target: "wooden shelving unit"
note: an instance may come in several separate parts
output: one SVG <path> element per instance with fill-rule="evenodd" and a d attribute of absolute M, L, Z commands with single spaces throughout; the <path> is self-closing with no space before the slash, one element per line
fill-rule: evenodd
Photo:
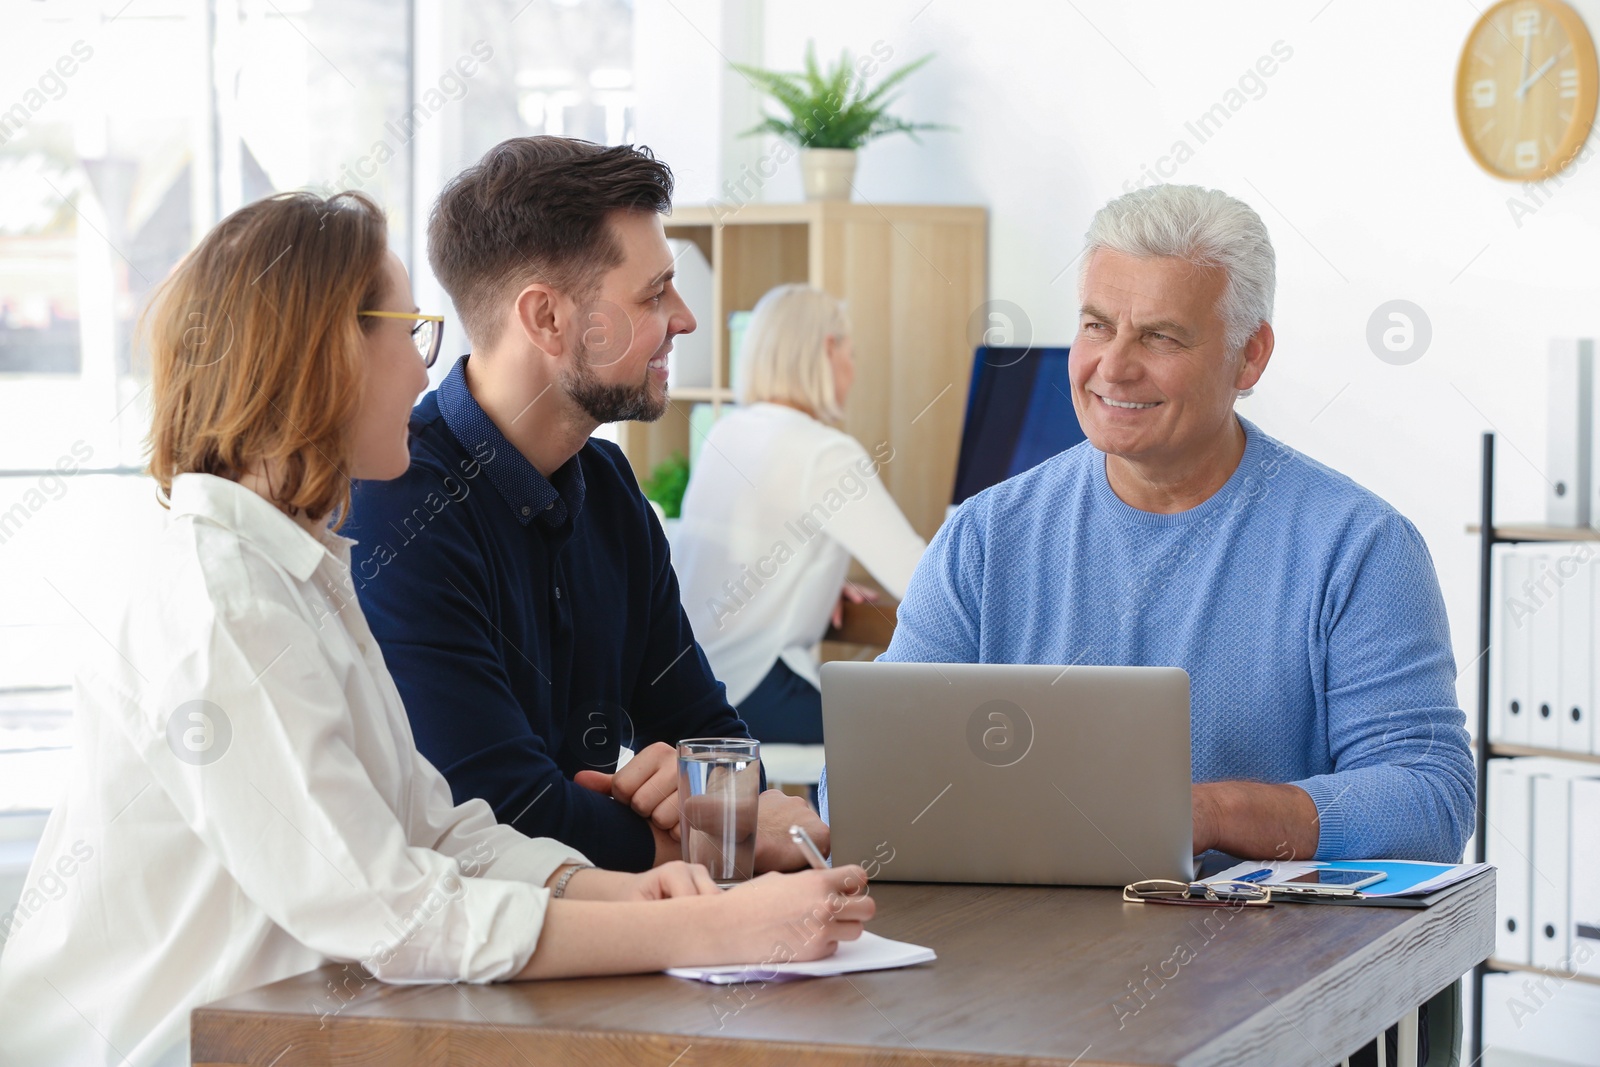
<path fill-rule="evenodd" d="M 1553 758 L 1585 763 L 1600 764 L 1600 755 L 1530 746 L 1490 743 L 1488 757 L 1516 757 L 1531 756 Z"/>
<path fill-rule="evenodd" d="M 1600 530 L 1589 528 L 1559 527 L 1540 524 L 1513 524 L 1492 527 L 1496 543 L 1600 541 Z M 1467 533 L 1478 534 L 1483 528 L 1477 524 L 1467 526 Z"/>
<path fill-rule="evenodd" d="M 1546 968 L 1512 963 L 1491 958 L 1487 963 L 1487 967 L 1491 970 L 1506 972 L 1526 972 L 1546 975 L 1557 978 L 1563 981 L 1575 981 L 1586 984 L 1600 985 L 1600 977 L 1577 974 L 1570 974 Z"/>
<path fill-rule="evenodd" d="M 736 401 L 730 386 L 728 315 L 751 308 L 774 285 L 807 282 L 845 300 L 851 317 L 857 373 L 844 428 L 871 452 L 882 441 L 894 448 L 894 458 L 881 469 L 884 481 L 918 533 L 930 538 L 943 519 L 951 494 L 974 352 L 986 321 L 979 312 L 986 298 L 987 216 L 981 207 L 811 202 L 790 204 L 750 204 L 728 213 L 700 207 L 678 207 L 666 221 L 667 236 L 693 241 L 707 257 L 713 271 L 713 306 L 698 328 L 712 331 L 712 379 L 710 387 L 673 389 L 669 411 L 658 422 L 619 425 L 619 441 L 640 479 L 675 450 L 688 455 L 693 404 L 710 403 L 715 410 Z"/>
<path fill-rule="evenodd" d="M 1477 740 L 1474 746 L 1477 778 L 1475 861 L 1485 862 L 1486 838 L 1484 831 L 1487 807 L 1488 759 L 1496 757 L 1539 756 L 1600 764 L 1600 755 L 1490 741 L 1490 684 L 1491 596 L 1494 545 L 1507 543 L 1600 541 L 1600 530 L 1529 523 L 1495 525 L 1493 514 L 1495 434 L 1486 432 L 1482 439 L 1482 474 L 1479 523 L 1467 527 L 1467 532 L 1479 536 L 1480 568 Z M 1530 965 L 1490 959 L 1473 970 L 1474 1004 L 1470 1028 L 1471 1043 L 1466 1063 L 1477 1063 L 1483 1053 L 1483 977 L 1491 971 L 1540 973 L 1566 979 L 1570 976 Z M 1600 985 L 1600 979 L 1576 975 L 1577 980 Z"/>
<path fill-rule="evenodd" d="M 734 398 L 730 390 L 716 387 L 677 387 L 672 390 L 672 398 L 679 402 L 712 402 L 718 404 L 733 402 Z"/>

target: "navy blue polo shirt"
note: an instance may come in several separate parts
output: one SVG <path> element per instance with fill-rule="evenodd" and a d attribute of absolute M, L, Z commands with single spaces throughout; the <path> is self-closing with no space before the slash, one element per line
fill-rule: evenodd
<path fill-rule="evenodd" d="M 622 804 L 571 782 L 580 769 L 613 771 L 620 749 L 701 736 L 749 736 L 696 642 L 682 607 L 665 537 L 618 446 L 593 439 L 547 480 L 503 436 L 467 390 L 464 357 L 411 414 L 410 469 L 396 480 L 357 482 L 346 534 L 358 540 L 351 562 L 360 602 L 403 699 L 419 749 L 448 779 L 457 802 L 482 796 L 500 819 L 525 834 L 559 839 L 610 869 L 640 871 L 652 865 L 656 848 L 647 821 Z"/>

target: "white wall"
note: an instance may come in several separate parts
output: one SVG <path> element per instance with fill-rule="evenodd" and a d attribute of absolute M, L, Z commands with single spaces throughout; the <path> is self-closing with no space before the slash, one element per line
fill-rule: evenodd
<path fill-rule="evenodd" d="M 829 58 L 847 46 L 859 56 L 881 41 L 894 51 L 887 69 L 932 50 L 939 56 L 912 80 L 897 110 L 909 119 L 955 124 L 960 132 L 885 139 L 863 151 L 857 183 L 861 198 L 874 201 L 978 203 L 991 209 L 990 296 L 1022 306 L 1038 341 L 1069 342 L 1076 322 L 1075 257 L 1091 214 L 1186 140 L 1194 153 L 1170 178 L 1226 189 L 1258 208 L 1278 248 L 1277 352 L 1261 387 L 1239 409 L 1274 435 L 1355 478 L 1393 503 L 1418 525 L 1434 553 L 1453 625 L 1463 707 L 1474 707 L 1477 578 L 1474 542 L 1462 530 L 1477 512 L 1479 434 L 1499 432 L 1499 518 L 1542 518 L 1546 345 L 1550 336 L 1600 333 L 1600 258 L 1590 253 L 1600 235 L 1600 163 L 1579 164 L 1539 205 L 1523 187 L 1489 178 L 1469 158 L 1456 129 L 1452 100 L 1456 58 L 1478 9 L 1458 0 L 1238 0 L 1198 4 L 1184 0 L 960 3 L 955 0 L 814 0 L 765 4 L 764 62 L 797 70 L 808 38 Z M 684 135 L 707 124 L 707 103 L 671 80 L 650 81 L 641 71 L 641 137 L 677 168 L 704 170 Z M 1395 367 L 1376 359 L 1365 342 L 1366 321 L 1378 305 L 1397 297 L 1418 303 L 1432 321 L 1432 345 L 1418 363 Z M 1187 129 L 1279 42 L 1293 55 L 1203 144 Z M 676 64 L 702 70 L 721 61 L 699 36 L 679 34 Z M 791 161 L 758 191 L 760 200 L 799 199 L 798 163 Z M 640 0 L 641 28 L 652 9 L 684 21 L 665 0 Z M 1517 225 L 1506 203 L 1513 196 L 1536 209 Z M 1576 4 L 1600 33 L 1600 0 Z"/>
<path fill-rule="evenodd" d="M 635 9 L 634 77 L 640 89 L 635 121 L 644 142 L 673 167 L 677 202 L 699 204 L 717 195 L 721 176 L 754 162 L 758 145 L 735 135 L 761 121 L 761 104 L 729 63 L 762 64 L 762 4 L 753 0 L 639 0 Z"/>

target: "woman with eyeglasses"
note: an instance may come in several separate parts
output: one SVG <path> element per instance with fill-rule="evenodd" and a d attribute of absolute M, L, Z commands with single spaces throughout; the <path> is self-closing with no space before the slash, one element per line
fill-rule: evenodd
<path fill-rule="evenodd" d="M 827 956 L 874 913 L 859 866 L 766 877 L 722 893 L 701 867 L 672 863 L 638 875 L 596 870 L 576 850 L 499 825 L 483 800 L 454 804 L 446 781 L 416 750 L 401 702 L 355 598 L 347 540 L 334 533 L 348 509 L 352 478 L 390 479 L 408 469 L 407 418 L 438 352 L 441 318 L 418 313 L 402 263 L 387 250 L 384 215 L 362 194 L 272 196 L 235 212 L 202 240 L 158 290 L 143 322 L 154 390 L 150 467 L 170 516 L 147 566 L 133 576 L 117 624 L 81 648 L 73 773 L 52 813 L 0 957 L 0 1044 L 6 1063 L 185 1065 L 192 1007 L 335 961 L 355 962 L 383 982 L 476 982 L 654 971 L 668 966 L 766 961 L 781 942 L 796 960 Z"/>

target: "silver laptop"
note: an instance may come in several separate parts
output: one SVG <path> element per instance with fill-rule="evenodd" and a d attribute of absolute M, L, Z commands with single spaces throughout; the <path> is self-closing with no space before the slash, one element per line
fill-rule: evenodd
<path fill-rule="evenodd" d="M 822 697 L 833 861 L 864 863 L 871 877 L 892 881 L 1120 885 L 1147 878 L 1189 879 L 1193 876 L 1189 677 L 1179 668 L 831 662 L 821 667 Z"/>

